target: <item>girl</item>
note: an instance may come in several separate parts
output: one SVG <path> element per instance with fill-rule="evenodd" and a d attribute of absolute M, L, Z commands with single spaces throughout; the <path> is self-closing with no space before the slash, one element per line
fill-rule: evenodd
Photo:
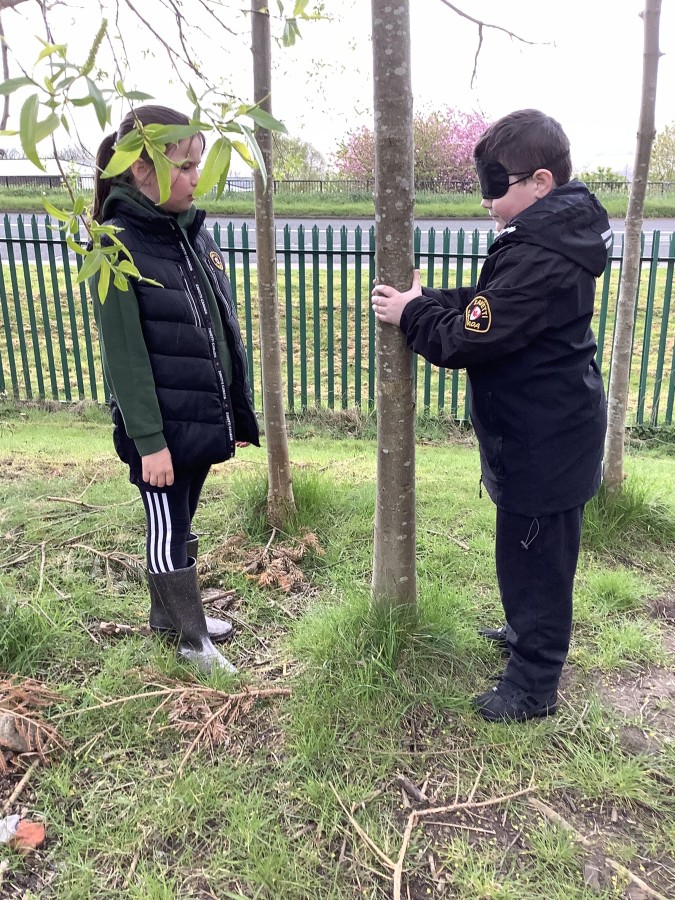
<path fill-rule="evenodd" d="M 201 133 L 166 146 L 165 154 L 172 165 L 170 198 L 160 205 L 156 169 L 145 151 L 121 177 L 101 178 L 119 140 L 134 128 L 134 124 L 189 125 L 187 116 L 162 106 L 146 105 L 129 112 L 117 131 L 104 139 L 98 151 L 92 219 L 122 228 L 118 236 L 130 252 L 142 277 L 122 292 L 112 282 L 104 302 L 99 301 L 96 276 L 90 281 L 104 370 L 110 388 L 114 446 L 141 494 L 147 519 L 146 553 L 150 600 L 150 627 L 156 634 L 178 636 L 178 653 L 207 673 L 216 668 L 237 671 L 212 643 L 231 634 L 231 623 L 205 617 L 198 582 L 196 564 L 197 538 L 190 530 L 201 490 L 211 465 L 234 456 L 236 446 L 259 445 L 259 434 L 248 382 L 245 354 L 220 251 L 203 225 L 205 213 L 192 206 L 205 142 Z"/>

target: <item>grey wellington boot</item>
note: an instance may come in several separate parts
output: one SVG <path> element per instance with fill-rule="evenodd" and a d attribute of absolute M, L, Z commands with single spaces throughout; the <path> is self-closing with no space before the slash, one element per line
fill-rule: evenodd
<path fill-rule="evenodd" d="M 164 573 L 148 573 L 148 579 L 157 604 L 171 624 L 172 628 L 179 636 L 178 655 L 194 664 L 202 671 L 208 674 L 215 669 L 222 669 L 231 673 L 236 673 L 236 669 L 214 645 L 208 633 L 200 595 L 195 558 L 189 558 L 187 568 Z"/>
<path fill-rule="evenodd" d="M 149 623 L 151 630 L 157 634 L 171 638 L 177 637 L 177 633 L 164 609 L 158 599 L 152 582 L 149 578 L 151 605 Z M 215 642 L 221 642 L 229 639 L 233 633 L 233 628 L 231 622 L 211 617 L 205 616 L 208 633 L 211 640 Z M 188 558 L 197 558 L 199 538 L 191 533 L 186 544 Z"/>

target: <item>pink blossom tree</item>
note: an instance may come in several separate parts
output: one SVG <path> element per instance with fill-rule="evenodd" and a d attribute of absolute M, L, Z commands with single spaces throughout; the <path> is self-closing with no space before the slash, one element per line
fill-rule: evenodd
<path fill-rule="evenodd" d="M 443 111 L 417 114 L 413 121 L 415 176 L 417 181 L 464 182 L 474 180 L 473 147 L 488 124 L 481 114 L 450 108 Z M 349 133 L 339 147 L 335 155 L 337 173 L 344 178 L 372 178 L 375 164 L 374 153 L 374 135 L 372 130 L 364 126 Z"/>

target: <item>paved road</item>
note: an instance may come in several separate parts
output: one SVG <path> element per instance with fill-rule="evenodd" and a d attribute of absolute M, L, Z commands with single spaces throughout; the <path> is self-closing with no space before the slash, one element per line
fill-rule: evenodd
<path fill-rule="evenodd" d="M 277 217 L 277 248 L 282 249 L 284 245 L 284 226 L 289 227 L 291 248 L 298 248 L 298 230 L 301 225 L 306 227 L 305 246 L 309 251 L 312 246 L 312 227 L 317 226 L 319 230 L 319 249 L 325 251 L 326 244 L 326 230 L 330 225 L 334 230 L 334 250 L 339 251 L 341 247 L 340 229 L 345 226 L 347 230 L 347 250 L 354 250 L 355 230 L 358 225 L 364 231 L 362 247 L 368 248 L 368 231 L 375 221 L 368 219 L 312 218 L 306 219 Z M 462 229 L 466 232 L 479 231 L 479 253 L 484 253 L 491 220 L 487 217 L 478 219 L 420 219 L 416 223 L 421 232 L 421 253 L 427 252 L 429 229 L 436 229 L 436 253 L 442 250 L 442 232 L 447 228 L 451 231 L 450 252 L 455 252 L 457 248 L 457 232 Z M 675 219 L 650 219 L 644 221 L 643 230 L 645 237 L 644 255 L 651 255 L 653 231 L 660 231 L 659 255 L 666 259 L 675 227 Z M 223 217 L 207 217 L 206 223 L 211 227 L 217 222 L 221 230 L 221 244 L 226 244 L 228 223 L 233 222 L 236 245 L 241 246 L 241 228 L 243 224 L 247 225 L 250 249 L 256 249 L 255 220 L 250 217 Z M 16 260 L 20 263 L 21 255 L 19 239 L 18 216 L 11 213 L 9 217 L 12 249 Z M 613 218 L 610 222 L 616 236 L 615 253 L 619 253 L 625 221 Z M 30 216 L 24 218 L 26 236 L 30 242 L 26 249 L 28 260 L 34 260 L 35 248 L 32 242 L 32 230 Z M 0 227 L 0 259 L 7 259 L 9 241 L 4 227 Z M 51 243 L 53 233 L 46 231 L 41 217 L 37 216 L 40 243 Z M 55 249 L 57 262 L 62 260 L 62 250 L 58 245 Z M 46 245 L 42 247 L 42 258 L 47 261 Z M 69 251 L 68 256 L 72 261 L 74 254 Z M 469 250 L 468 241 L 465 245 L 465 253 Z"/>

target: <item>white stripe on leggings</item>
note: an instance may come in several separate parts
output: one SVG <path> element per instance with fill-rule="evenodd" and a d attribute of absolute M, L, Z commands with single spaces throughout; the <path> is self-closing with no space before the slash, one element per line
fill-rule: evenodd
<path fill-rule="evenodd" d="M 172 533 L 172 528 L 167 496 L 163 494 L 149 493 L 149 539 L 151 564 L 156 572 L 165 572 L 174 570 L 170 549 Z"/>

